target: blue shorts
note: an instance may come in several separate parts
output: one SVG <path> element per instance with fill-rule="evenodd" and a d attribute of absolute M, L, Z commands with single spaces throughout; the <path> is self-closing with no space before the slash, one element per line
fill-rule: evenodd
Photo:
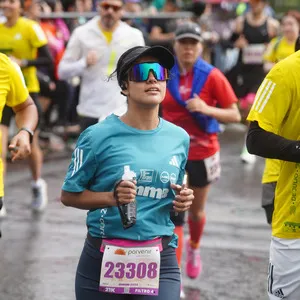
<path fill-rule="evenodd" d="M 103 254 L 88 241 L 86 240 L 77 268 L 75 284 L 76 300 L 152 300 L 180 300 L 180 286 L 181 282 L 180 277 L 180 271 L 178 265 L 174 248 L 170 247 L 164 249 L 161 253 L 160 281 L 159 290 L 159 296 L 135 295 L 123 295 L 99 292 L 99 288 L 100 270 Z"/>

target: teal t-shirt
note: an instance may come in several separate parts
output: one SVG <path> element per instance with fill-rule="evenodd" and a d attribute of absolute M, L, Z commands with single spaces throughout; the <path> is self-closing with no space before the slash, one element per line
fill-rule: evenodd
<path fill-rule="evenodd" d="M 107 192 L 112 191 L 116 182 L 121 179 L 124 171 L 124 166 L 128 165 L 137 175 L 137 217 L 136 224 L 129 229 L 123 230 L 120 216 L 117 207 L 102 208 L 89 211 L 86 220 L 89 233 L 94 237 L 128 239 L 135 240 L 149 240 L 159 236 L 173 236 L 174 225 L 170 219 L 170 212 L 173 208 L 172 202 L 176 194 L 170 187 L 170 182 L 182 184 L 189 147 L 189 136 L 183 129 L 162 119 L 155 130 L 139 130 L 125 124 L 116 115 L 111 115 L 101 122 L 86 129 L 79 137 L 76 148 L 73 153 L 72 158 L 62 189 L 68 192 L 80 192 L 87 190 L 98 192 Z M 176 247 L 176 240 L 175 235 L 170 244 Z"/>

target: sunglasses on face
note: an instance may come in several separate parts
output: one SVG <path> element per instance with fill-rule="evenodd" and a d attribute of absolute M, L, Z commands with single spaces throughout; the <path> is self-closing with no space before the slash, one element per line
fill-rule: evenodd
<path fill-rule="evenodd" d="M 99 6 L 105 10 L 109 10 L 111 8 L 114 12 L 118 12 L 122 7 L 117 5 L 114 5 L 106 3 L 103 3 Z"/>
<path fill-rule="evenodd" d="M 153 74 L 157 81 L 165 81 L 169 79 L 169 70 L 164 67 L 158 63 L 156 62 L 145 62 L 143 63 L 139 63 L 134 65 L 131 69 L 129 73 L 129 79 L 130 81 L 139 82 L 147 81 L 149 77 L 150 71 Z"/>

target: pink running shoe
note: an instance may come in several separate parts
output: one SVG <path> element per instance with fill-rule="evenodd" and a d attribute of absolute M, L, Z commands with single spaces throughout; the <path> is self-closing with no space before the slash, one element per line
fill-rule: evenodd
<path fill-rule="evenodd" d="M 200 274 L 202 270 L 202 266 L 199 248 L 195 249 L 191 248 L 190 243 L 190 242 L 188 239 L 186 246 L 187 252 L 187 256 L 186 273 L 189 278 L 193 279 L 197 278 Z"/>

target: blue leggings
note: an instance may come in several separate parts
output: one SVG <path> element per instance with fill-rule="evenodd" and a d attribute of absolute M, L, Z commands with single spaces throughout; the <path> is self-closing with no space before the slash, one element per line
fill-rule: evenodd
<path fill-rule="evenodd" d="M 160 280 L 159 289 L 159 296 L 135 295 L 127 295 L 115 294 L 100 292 L 99 291 L 100 268 L 102 260 L 103 254 L 88 241 L 86 240 L 77 268 L 75 284 L 76 300 L 152 300 L 180 300 L 180 271 L 178 265 L 174 248 L 169 247 L 161 252 Z"/>

